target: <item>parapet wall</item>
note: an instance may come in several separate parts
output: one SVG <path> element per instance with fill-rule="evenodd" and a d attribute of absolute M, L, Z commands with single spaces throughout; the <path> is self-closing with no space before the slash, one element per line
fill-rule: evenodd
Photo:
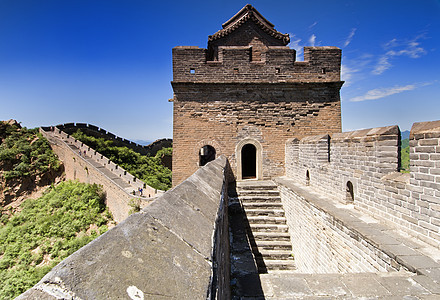
<path fill-rule="evenodd" d="M 49 141 L 54 151 L 65 166 L 66 179 L 77 180 L 87 183 L 96 183 L 102 185 L 106 193 L 106 203 L 116 222 L 121 222 L 129 215 L 129 211 L 133 208 L 132 202 L 138 202 L 142 208 L 150 203 L 154 197 L 163 193 L 163 191 L 157 190 L 149 186 L 120 167 L 101 154 L 57 128 L 52 131 L 44 131 L 42 128 L 40 131 Z M 138 189 L 143 187 L 143 197 L 139 196 Z"/>
<path fill-rule="evenodd" d="M 86 134 L 98 138 L 103 137 L 107 139 L 113 140 L 116 146 L 124 146 L 129 148 L 140 154 L 145 155 L 150 155 L 154 156 L 157 152 L 159 150 L 165 147 L 172 147 L 172 139 L 159 139 L 148 145 L 141 145 L 125 139 L 103 129 L 91 124 L 83 123 L 66 123 L 57 125 L 55 127 L 61 130 L 70 135 L 80 129 Z M 52 127 L 41 127 L 46 131 L 50 130 Z"/>
<path fill-rule="evenodd" d="M 411 131 L 410 142 L 410 174 L 399 173 L 400 139 L 400 132 L 397 126 L 383 127 L 321 136 L 307 137 L 300 140 L 292 139 L 286 143 L 286 176 L 336 199 L 344 203 L 353 203 L 356 208 L 377 217 L 406 232 L 436 247 L 440 246 L 440 139 L 440 120 L 435 122 L 415 123 Z"/>
<path fill-rule="evenodd" d="M 227 188 L 231 173 L 227 159 L 223 156 L 201 168 L 189 178 L 159 198 L 139 213 L 133 214 L 124 221 L 73 254 L 56 266 L 34 287 L 16 299 L 160 299 L 164 298 L 187 299 L 230 299 L 229 276 L 230 272 L 229 255 L 228 208 Z"/>
<path fill-rule="evenodd" d="M 207 60 L 207 49 L 191 46 L 181 46 L 173 48 L 173 82 L 191 82 L 198 83 L 221 82 L 259 82 L 263 83 L 274 82 L 340 82 L 341 50 L 336 47 L 304 47 L 304 61 L 296 62 L 296 51 L 285 46 L 269 46 L 266 52 L 261 52 L 261 60 L 252 61 L 252 46 L 219 46 L 218 60 Z"/>

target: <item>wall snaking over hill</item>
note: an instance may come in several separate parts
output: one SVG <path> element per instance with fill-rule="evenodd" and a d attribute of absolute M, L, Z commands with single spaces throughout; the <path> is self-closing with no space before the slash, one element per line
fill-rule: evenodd
<path fill-rule="evenodd" d="M 228 198 L 227 193 L 228 182 L 232 179 L 228 160 L 223 156 L 201 168 L 186 180 L 157 199 L 139 213 L 134 214 L 63 261 L 50 272 L 35 286 L 16 299 L 58 299 L 63 297 L 67 299 L 135 299 L 154 298 L 203 299 L 230 299 L 229 272 Z"/>
<path fill-rule="evenodd" d="M 148 145 L 141 145 L 125 139 L 103 129 L 91 124 L 83 123 L 66 123 L 54 126 L 60 129 L 69 135 L 75 132 L 79 129 L 83 131 L 87 135 L 92 136 L 98 138 L 103 137 L 107 139 L 113 140 L 116 146 L 124 146 L 129 148 L 143 155 L 147 155 L 148 154 L 154 156 L 157 151 L 165 147 L 172 147 L 172 139 L 159 139 Z M 42 127 L 45 131 L 50 130 L 51 127 Z"/>
<path fill-rule="evenodd" d="M 39 130 L 48 140 L 51 144 L 52 148 L 64 165 L 66 175 L 66 179 L 78 180 L 87 183 L 96 183 L 102 185 L 106 193 L 107 204 L 116 222 L 120 222 L 126 218 L 132 208 L 131 202 L 139 202 L 142 208 L 152 201 L 152 198 L 163 193 L 163 191 L 157 190 L 149 186 L 120 167 L 112 162 L 107 158 L 55 127 L 53 131 L 46 131 L 43 129 Z M 137 192 L 139 188 L 143 188 L 143 198 Z"/>

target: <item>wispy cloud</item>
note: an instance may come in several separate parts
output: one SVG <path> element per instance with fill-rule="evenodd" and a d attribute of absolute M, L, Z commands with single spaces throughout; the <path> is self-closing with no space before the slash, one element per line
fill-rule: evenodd
<path fill-rule="evenodd" d="M 304 47 L 301 43 L 302 40 L 295 35 L 294 34 L 290 34 L 291 37 L 289 46 L 297 51 L 296 52 L 297 60 L 302 60 L 303 58 L 303 47 Z"/>
<path fill-rule="evenodd" d="M 352 68 L 346 65 L 347 64 L 342 64 L 341 67 L 341 79 L 346 82 L 345 83 L 344 86 L 346 87 L 350 85 L 353 79 L 354 75 L 360 71 L 359 69 Z"/>
<path fill-rule="evenodd" d="M 424 48 L 420 46 L 420 39 L 424 38 L 424 35 L 420 35 L 411 40 L 403 40 L 393 39 L 388 42 L 384 45 L 384 49 L 388 51 L 381 56 L 380 56 L 376 65 L 372 72 L 373 74 L 377 75 L 381 74 L 393 66 L 391 62 L 395 57 L 404 56 L 412 58 L 418 58 L 427 53 L 427 52 Z"/>
<path fill-rule="evenodd" d="M 315 46 L 316 39 L 316 35 L 314 34 L 312 34 L 309 39 L 308 41 L 310 45 L 311 46 Z"/>
<path fill-rule="evenodd" d="M 371 64 L 373 56 L 369 54 L 363 54 L 357 57 L 351 58 L 343 57 L 342 61 L 341 70 L 341 79 L 345 81 L 344 87 L 350 86 L 354 82 L 358 81 L 365 77 L 369 73 L 365 71 Z"/>
<path fill-rule="evenodd" d="M 351 42 L 354 36 L 357 29 L 358 28 L 352 28 L 352 29 L 344 43 L 343 47 L 344 47 L 348 46 Z"/>
<path fill-rule="evenodd" d="M 363 95 L 355 97 L 349 100 L 352 102 L 359 102 L 369 100 L 374 100 L 386 97 L 395 94 L 401 93 L 407 91 L 413 90 L 417 88 L 433 84 L 433 83 L 437 81 L 433 81 L 431 82 L 427 82 L 423 83 L 413 84 L 402 86 L 397 86 L 385 88 L 374 89 L 369 91 Z"/>
<path fill-rule="evenodd" d="M 318 24 L 318 22 L 316 21 L 307 28 L 310 30 Z"/>

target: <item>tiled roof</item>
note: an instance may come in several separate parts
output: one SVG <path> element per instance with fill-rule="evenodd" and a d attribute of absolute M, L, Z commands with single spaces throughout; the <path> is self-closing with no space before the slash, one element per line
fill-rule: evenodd
<path fill-rule="evenodd" d="M 237 29 L 247 21 L 252 20 L 256 24 L 265 32 L 269 35 L 273 37 L 282 41 L 286 45 L 290 42 L 290 38 L 288 34 L 283 34 L 274 29 L 274 25 L 267 20 L 252 6 L 252 5 L 248 4 L 244 7 L 235 15 L 229 20 L 222 25 L 223 29 L 220 30 L 213 34 L 208 37 L 209 42 L 219 39 L 228 35 Z"/>

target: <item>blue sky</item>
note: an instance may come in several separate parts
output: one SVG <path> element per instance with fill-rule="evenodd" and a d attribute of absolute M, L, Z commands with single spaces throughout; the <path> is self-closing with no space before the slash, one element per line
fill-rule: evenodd
<path fill-rule="evenodd" d="M 291 37 L 290 47 L 297 49 L 300 61 L 303 46 L 337 46 L 343 50 L 342 80 L 346 81 L 341 91 L 343 131 L 398 124 L 402 130 L 409 130 L 413 122 L 436 120 L 440 118 L 440 0 L 399 1 L 395 0 L 347 1 L 276 1 L 191 1 L 83 0 L 0 0 L 0 120 L 13 118 L 30 127 L 68 122 L 84 122 L 97 125 L 125 138 L 149 140 L 172 136 L 172 104 L 167 101 L 172 95 L 172 62 L 171 51 L 173 47 L 181 45 L 207 46 L 207 36 L 221 29 L 221 25 L 249 2 L 282 33 L 289 33 Z"/>

